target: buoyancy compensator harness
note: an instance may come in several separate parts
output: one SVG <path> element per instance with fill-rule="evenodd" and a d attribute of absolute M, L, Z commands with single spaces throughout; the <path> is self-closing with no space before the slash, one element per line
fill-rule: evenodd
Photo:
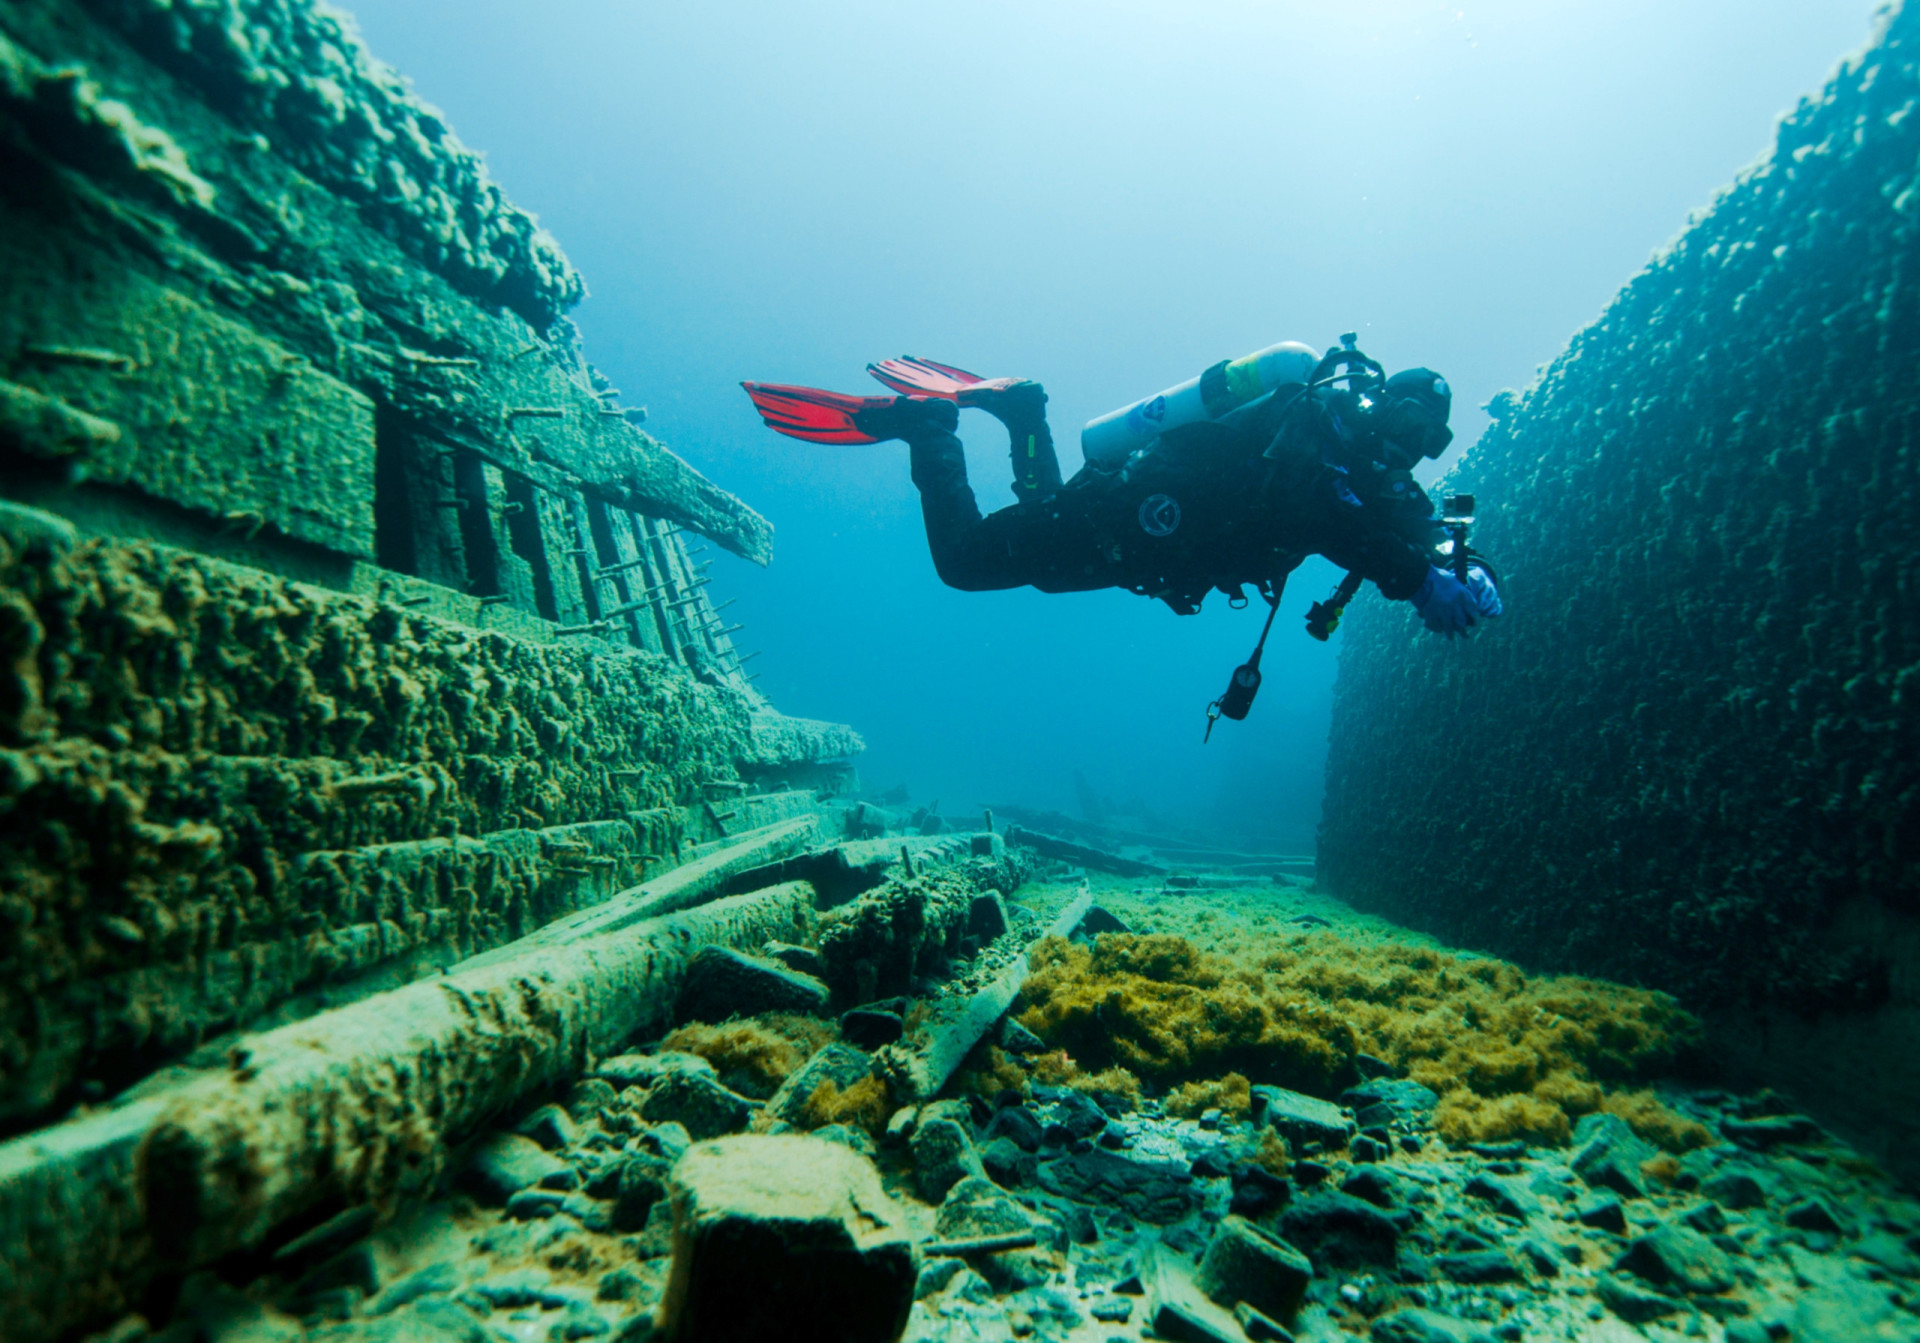
<path fill-rule="evenodd" d="M 1320 358 L 1303 382 L 1279 393 L 1287 398 L 1278 414 L 1276 432 L 1264 455 L 1275 457 L 1295 415 L 1313 403 L 1316 394 L 1341 384 L 1356 402 L 1385 387 L 1385 368 L 1357 348 L 1357 333 L 1349 332 Z M 1220 717 L 1241 721 L 1247 717 L 1262 680 L 1259 664 L 1284 586 L 1286 574 L 1302 560 L 1297 556 L 1274 584 L 1269 615 L 1250 659 L 1234 670 L 1227 690 L 1207 707 L 1206 742 Z M 1305 620 L 1308 635 L 1326 643 L 1364 580 L 1358 572 L 1347 572 L 1327 600 L 1312 604 Z"/>

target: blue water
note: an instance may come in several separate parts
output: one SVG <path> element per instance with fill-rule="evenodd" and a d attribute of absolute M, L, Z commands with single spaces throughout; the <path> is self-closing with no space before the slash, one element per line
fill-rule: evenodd
<path fill-rule="evenodd" d="M 928 561 L 902 445 L 814 449 L 764 431 L 736 384 L 745 377 L 870 392 L 865 362 L 902 352 L 1046 382 L 1065 471 L 1075 470 L 1080 423 L 1227 358 L 1291 337 L 1324 347 L 1349 329 L 1390 368 L 1426 363 L 1454 382 L 1457 442 L 1471 444 L 1494 391 L 1524 384 L 1698 206 L 1769 145 L 1773 120 L 1867 37 L 1872 0 L 1503 0 L 1498 5 L 1237 3 L 665 4 L 653 0 L 363 0 L 354 7 L 374 53 L 404 71 L 563 243 L 594 295 L 577 313 L 591 359 L 652 416 L 648 428 L 776 523 L 776 560 L 765 572 L 722 555 L 714 585 L 780 709 L 855 724 L 870 743 L 861 773 L 955 814 L 1011 799 L 1073 809 L 1075 768 L 1111 798 L 1285 848 L 1311 844 L 1337 648 L 1306 639 L 1299 617 L 1338 577 L 1322 563 L 1296 574 L 1266 661 L 1268 680 L 1252 716 L 1201 745 L 1202 712 L 1257 637 L 1259 611 L 1228 612 L 1218 595 L 1192 619 L 1130 594 L 957 593 L 941 587 Z M 977 411 L 961 426 L 983 507 L 1011 502 L 1003 434 Z"/>

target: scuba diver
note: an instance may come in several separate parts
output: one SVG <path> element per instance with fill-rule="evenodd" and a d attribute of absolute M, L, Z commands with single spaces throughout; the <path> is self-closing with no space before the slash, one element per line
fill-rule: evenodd
<path fill-rule="evenodd" d="M 1351 333 L 1323 356 L 1294 341 L 1214 366 L 1174 388 L 1092 421 L 1081 433 L 1085 467 L 1063 483 L 1039 382 L 988 378 L 909 356 L 869 365 L 868 372 L 900 395 L 861 397 L 787 385 L 743 383 L 769 428 L 814 443 L 907 442 L 935 570 L 947 585 L 972 592 L 1031 585 L 1049 594 L 1117 587 L 1162 600 L 1179 615 L 1193 614 L 1215 589 L 1241 607 L 1251 586 L 1276 610 L 1286 577 L 1309 554 L 1320 554 L 1349 572 L 1335 593 L 1309 613 L 1308 632 L 1325 640 L 1362 582 L 1370 579 L 1387 598 L 1411 602 L 1429 630 L 1451 638 L 1502 612 L 1498 574 L 1465 544 L 1472 498 L 1458 495 L 1440 517 L 1410 471 L 1449 445 L 1450 386 L 1433 371 L 1416 367 L 1392 375 L 1356 348 Z M 1016 503 L 983 517 L 968 481 L 957 424 L 961 407 L 983 409 L 1009 430 Z M 1256 688 L 1261 644 L 1208 716 L 1244 717 Z"/>

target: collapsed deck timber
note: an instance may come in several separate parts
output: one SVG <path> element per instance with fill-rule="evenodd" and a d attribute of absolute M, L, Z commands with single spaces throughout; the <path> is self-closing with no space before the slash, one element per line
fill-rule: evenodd
<path fill-rule="evenodd" d="M 567 312 L 586 291 L 554 240 L 503 195 L 474 153 L 325 7 L 263 0 L 220 6 L 10 0 L 0 7 L 0 704 L 0 1135 L 17 1134 L 110 1098 L 228 1031 L 266 1028 L 435 973 L 699 856 L 703 847 L 804 810 L 862 746 L 850 728 L 781 716 L 757 691 L 710 592 L 704 541 L 758 564 L 771 559 L 771 525 L 664 447 L 584 356 Z"/>

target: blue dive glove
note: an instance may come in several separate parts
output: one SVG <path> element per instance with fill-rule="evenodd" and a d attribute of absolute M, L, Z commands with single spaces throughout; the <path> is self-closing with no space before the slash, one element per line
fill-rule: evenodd
<path fill-rule="evenodd" d="M 1451 638 L 1466 633 L 1481 619 L 1499 616 L 1503 609 L 1499 594 L 1488 572 L 1481 566 L 1469 565 L 1468 581 L 1462 584 L 1450 570 L 1431 567 L 1421 588 L 1411 599 L 1428 629 Z"/>

